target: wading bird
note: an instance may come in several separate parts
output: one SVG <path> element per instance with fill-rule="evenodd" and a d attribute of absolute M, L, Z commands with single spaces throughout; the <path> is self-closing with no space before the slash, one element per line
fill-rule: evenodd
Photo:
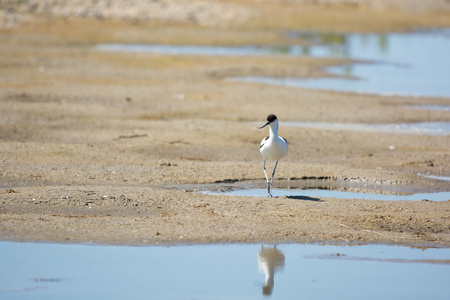
<path fill-rule="evenodd" d="M 269 125 L 269 136 L 265 137 L 261 142 L 260 148 L 260 152 L 264 159 L 264 163 L 263 168 L 264 172 L 267 182 L 268 195 L 272 198 L 272 186 L 275 172 L 277 167 L 278 161 L 282 158 L 287 155 L 288 151 L 288 144 L 287 140 L 282 137 L 278 136 L 278 125 L 279 125 L 277 117 L 273 114 L 269 114 L 267 118 L 267 123 L 261 127 L 257 129 L 261 129 L 268 125 Z M 275 164 L 272 175 L 270 182 L 266 172 L 266 167 L 265 167 L 267 159 L 274 160 Z"/>

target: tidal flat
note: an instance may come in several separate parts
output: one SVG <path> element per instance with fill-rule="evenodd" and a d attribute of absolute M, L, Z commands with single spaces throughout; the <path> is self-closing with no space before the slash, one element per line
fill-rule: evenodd
<path fill-rule="evenodd" d="M 284 126 L 282 122 L 328 124 L 397 124 L 448 123 L 450 119 L 448 109 L 417 109 L 412 107 L 449 107 L 450 99 L 443 97 L 383 95 L 321 90 L 232 81 L 227 78 L 254 76 L 281 78 L 320 78 L 330 76 L 326 68 L 353 62 L 348 58 L 282 55 L 228 56 L 98 51 L 96 45 L 110 43 L 176 44 L 233 47 L 246 46 L 308 44 L 310 40 L 294 40 L 285 34 L 287 30 L 311 30 L 341 32 L 374 32 L 407 31 L 421 27 L 450 26 L 447 11 L 404 12 L 374 11 L 345 6 L 327 10 L 327 19 L 316 6 L 295 7 L 302 18 L 294 18 L 293 10 L 270 3 L 257 5 L 262 14 L 278 14 L 280 23 L 275 24 L 273 18 L 253 19 L 250 23 L 227 27 L 210 27 L 172 22 L 132 22 L 123 20 L 72 17 L 38 16 L 35 20 L 0 29 L 0 153 L 0 240 L 141 245 L 161 245 L 207 243 L 267 243 L 352 242 L 450 246 L 450 201 L 388 201 L 365 199 L 341 199 L 321 195 L 319 202 L 284 196 L 278 198 L 198 194 L 163 187 L 170 185 L 197 184 L 251 180 L 265 182 L 258 145 L 267 132 L 259 131 L 253 124 L 262 124 L 269 113 L 275 113 L 280 118 L 280 134 L 289 140 L 289 154 L 278 166 L 276 178 L 333 178 L 386 187 L 413 185 L 424 191 L 449 192 L 448 182 L 438 178 L 450 176 L 449 134 L 435 135 Z"/>

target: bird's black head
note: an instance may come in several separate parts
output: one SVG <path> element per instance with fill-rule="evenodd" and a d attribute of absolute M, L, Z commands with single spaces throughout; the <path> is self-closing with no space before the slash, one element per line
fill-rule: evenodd
<path fill-rule="evenodd" d="M 277 119 L 276 115 L 272 114 L 269 114 L 267 118 L 267 121 L 271 123 L 272 122 L 273 122 Z"/>
<path fill-rule="evenodd" d="M 267 123 L 261 127 L 258 127 L 258 129 L 261 129 L 268 125 L 276 120 L 277 120 L 277 119 L 276 115 L 272 114 L 268 115 L 267 119 Z"/>

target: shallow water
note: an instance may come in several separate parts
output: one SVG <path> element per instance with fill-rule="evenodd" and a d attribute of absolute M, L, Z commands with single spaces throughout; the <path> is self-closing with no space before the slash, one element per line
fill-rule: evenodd
<path fill-rule="evenodd" d="M 450 189 L 446 190 L 437 190 L 431 186 L 427 189 L 417 187 L 413 185 L 385 184 L 371 183 L 348 180 L 326 179 L 320 180 L 316 179 L 298 180 L 279 180 L 275 179 L 272 193 L 274 197 L 286 197 L 299 200 L 322 201 L 323 198 L 380 200 L 391 201 L 420 201 L 424 200 L 435 201 L 445 201 L 450 200 Z M 263 197 L 268 196 L 265 180 L 244 180 L 239 181 L 224 183 L 198 184 L 186 185 L 166 186 L 166 188 L 174 188 L 188 192 L 195 192 L 212 195 Z"/>
<path fill-rule="evenodd" d="M 0 242 L 0 264 L 2 268 L 0 275 L 0 298 L 7 299 L 132 299 L 312 299 L 447 299 L 450 292 L 448 281 L 450 274 L 450 248 L 416 248 L 381 245 L 361 245 L 357 246 L 305 244 L 267 245 L 208 245 L 161 247 L 98 246 Z"/>
<path fill-rule="evenodd" d="M 418 175 L 434 179 L 444 181 L 450 181 L 450 176 L 443 176 L 429 175 L 429 174 L 427 175 L 418 173 Z"/>
<path fill-rule="evenodd" d="M 447 81 L 450 76 L 450 60 L 447 55 L 450 51 L 450 29 L 442 29 L 409 33 L 369 34 L 341 34 L 310 32 L 289 32 L 285 35 L 294 40 L 309 41 L 309 46 L 292 45 L 280 46 L 275 45 L 230 47 L 219 46 L 141 44 L 100 44 L 95 46 L 95 50 L 104 51 L 138 52 L 174 55 L 234 55 L 281 55 L 344 58 L 362 62 L 331 67 L 325 70 L 336 75 L 351 77 L 355 79 L 341 78 L 307 79 L 258 77 L 233 78 L 235 80 L 297 87 L 367 93 L 440 97 L 450 97 L 450 86 Z"/>
<path fill-rule="evenodd" d="M 207 46 L 185 45 L 147 44 L 100 44 L 95 47 L 96 50 L 103 51 L 133 52 L 152 53 L 174 55 L 204 55 L 225 56 L 258 55 L 270 55 L 279 52 L 275 46 L 260 46 L 262 47 L 252 46 L 231 47 L 223 46 Z"/>
<path fill-rule="evenodd" d="M 324 46 L 317 49 L 312 48 L 313 56 L 321 56 L 341 58 L 347 58 L 360 61 L 365 63 L 346 64 L 327 68 L 326 71 L 339 76 L 345 76 L 348 78 L 332 78 L 310 79 L 259 77 L 234 78 L 234 80 L 263 83 L 277 85 L 362 93 L 369 93 L 391 95 L 423 96 L 438 97 L 450 97 L 450 86 L 447 81 L 450 76 L 450 60 L 448 56 L 450 52 L 450 29 L 424 32 L 379 34 L 347 34 L 337 43 L 329 45 L 328 49 Z"/>
<path fill-rule="evenodd" d="M 450 122 L 431 122 L 409 123 L 384 123 L 376 124 L 354 123 L 338 123 L 316 122 L 288 122 L 282 122 L 282 126 L 289 126 L 309 128 L 332 130 L 351 131 L 374 132 L 404 134 L 422 135 L 445 136 L 450 134 Z"/>
<path fill-rule="evenodd" d="M 450 192 L 421 193 L 417 193 L 409 195 L 397 195 L 381 194 L 357 192 L 336 191 L 330 190 L 322 190 L 318 189 L 312 190 L 304 189 L 306 190 L 287 190 L 274 188 L 271 194 L 275 197 L 285 196 L 291 198 L 302 200 L 321 201 L 322 198 L 349 199 L 385 200 L 386 201 L 420 201 L 424 200 L 435 201 L 445 201 L 450 200 Z M 203 191 L 204 194 L 216 195 L 239 196 L 267 197 L 267 189 L 243 189 L 239 190 L 234 190 L 226 192 Z"/>
<path fill-rule="evenodd" d="M 416 109 L 429 110 L 441 111 L 445 111 L 450 112 L 450 105 L 410 105 L 405 107 Z"/>

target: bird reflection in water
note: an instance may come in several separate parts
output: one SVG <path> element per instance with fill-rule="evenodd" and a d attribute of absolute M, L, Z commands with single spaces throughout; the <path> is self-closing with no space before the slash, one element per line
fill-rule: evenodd
<path fill-rule="evenodd" d="M 267 296 L 271 295 L 273 290 L 274 284 L 274 280 L 275 272 L 281 271 L 284 267 L 285 263 L 285 256 L 281 251 L 277 249 L 275 244 L 273 247 L 266 247 L 266 248 L 262 245 L 260 252 L 258 254 L 258 268 L 260 272 L 265 274 L 265 284 L 263 288 L 263 295 Z"/>

